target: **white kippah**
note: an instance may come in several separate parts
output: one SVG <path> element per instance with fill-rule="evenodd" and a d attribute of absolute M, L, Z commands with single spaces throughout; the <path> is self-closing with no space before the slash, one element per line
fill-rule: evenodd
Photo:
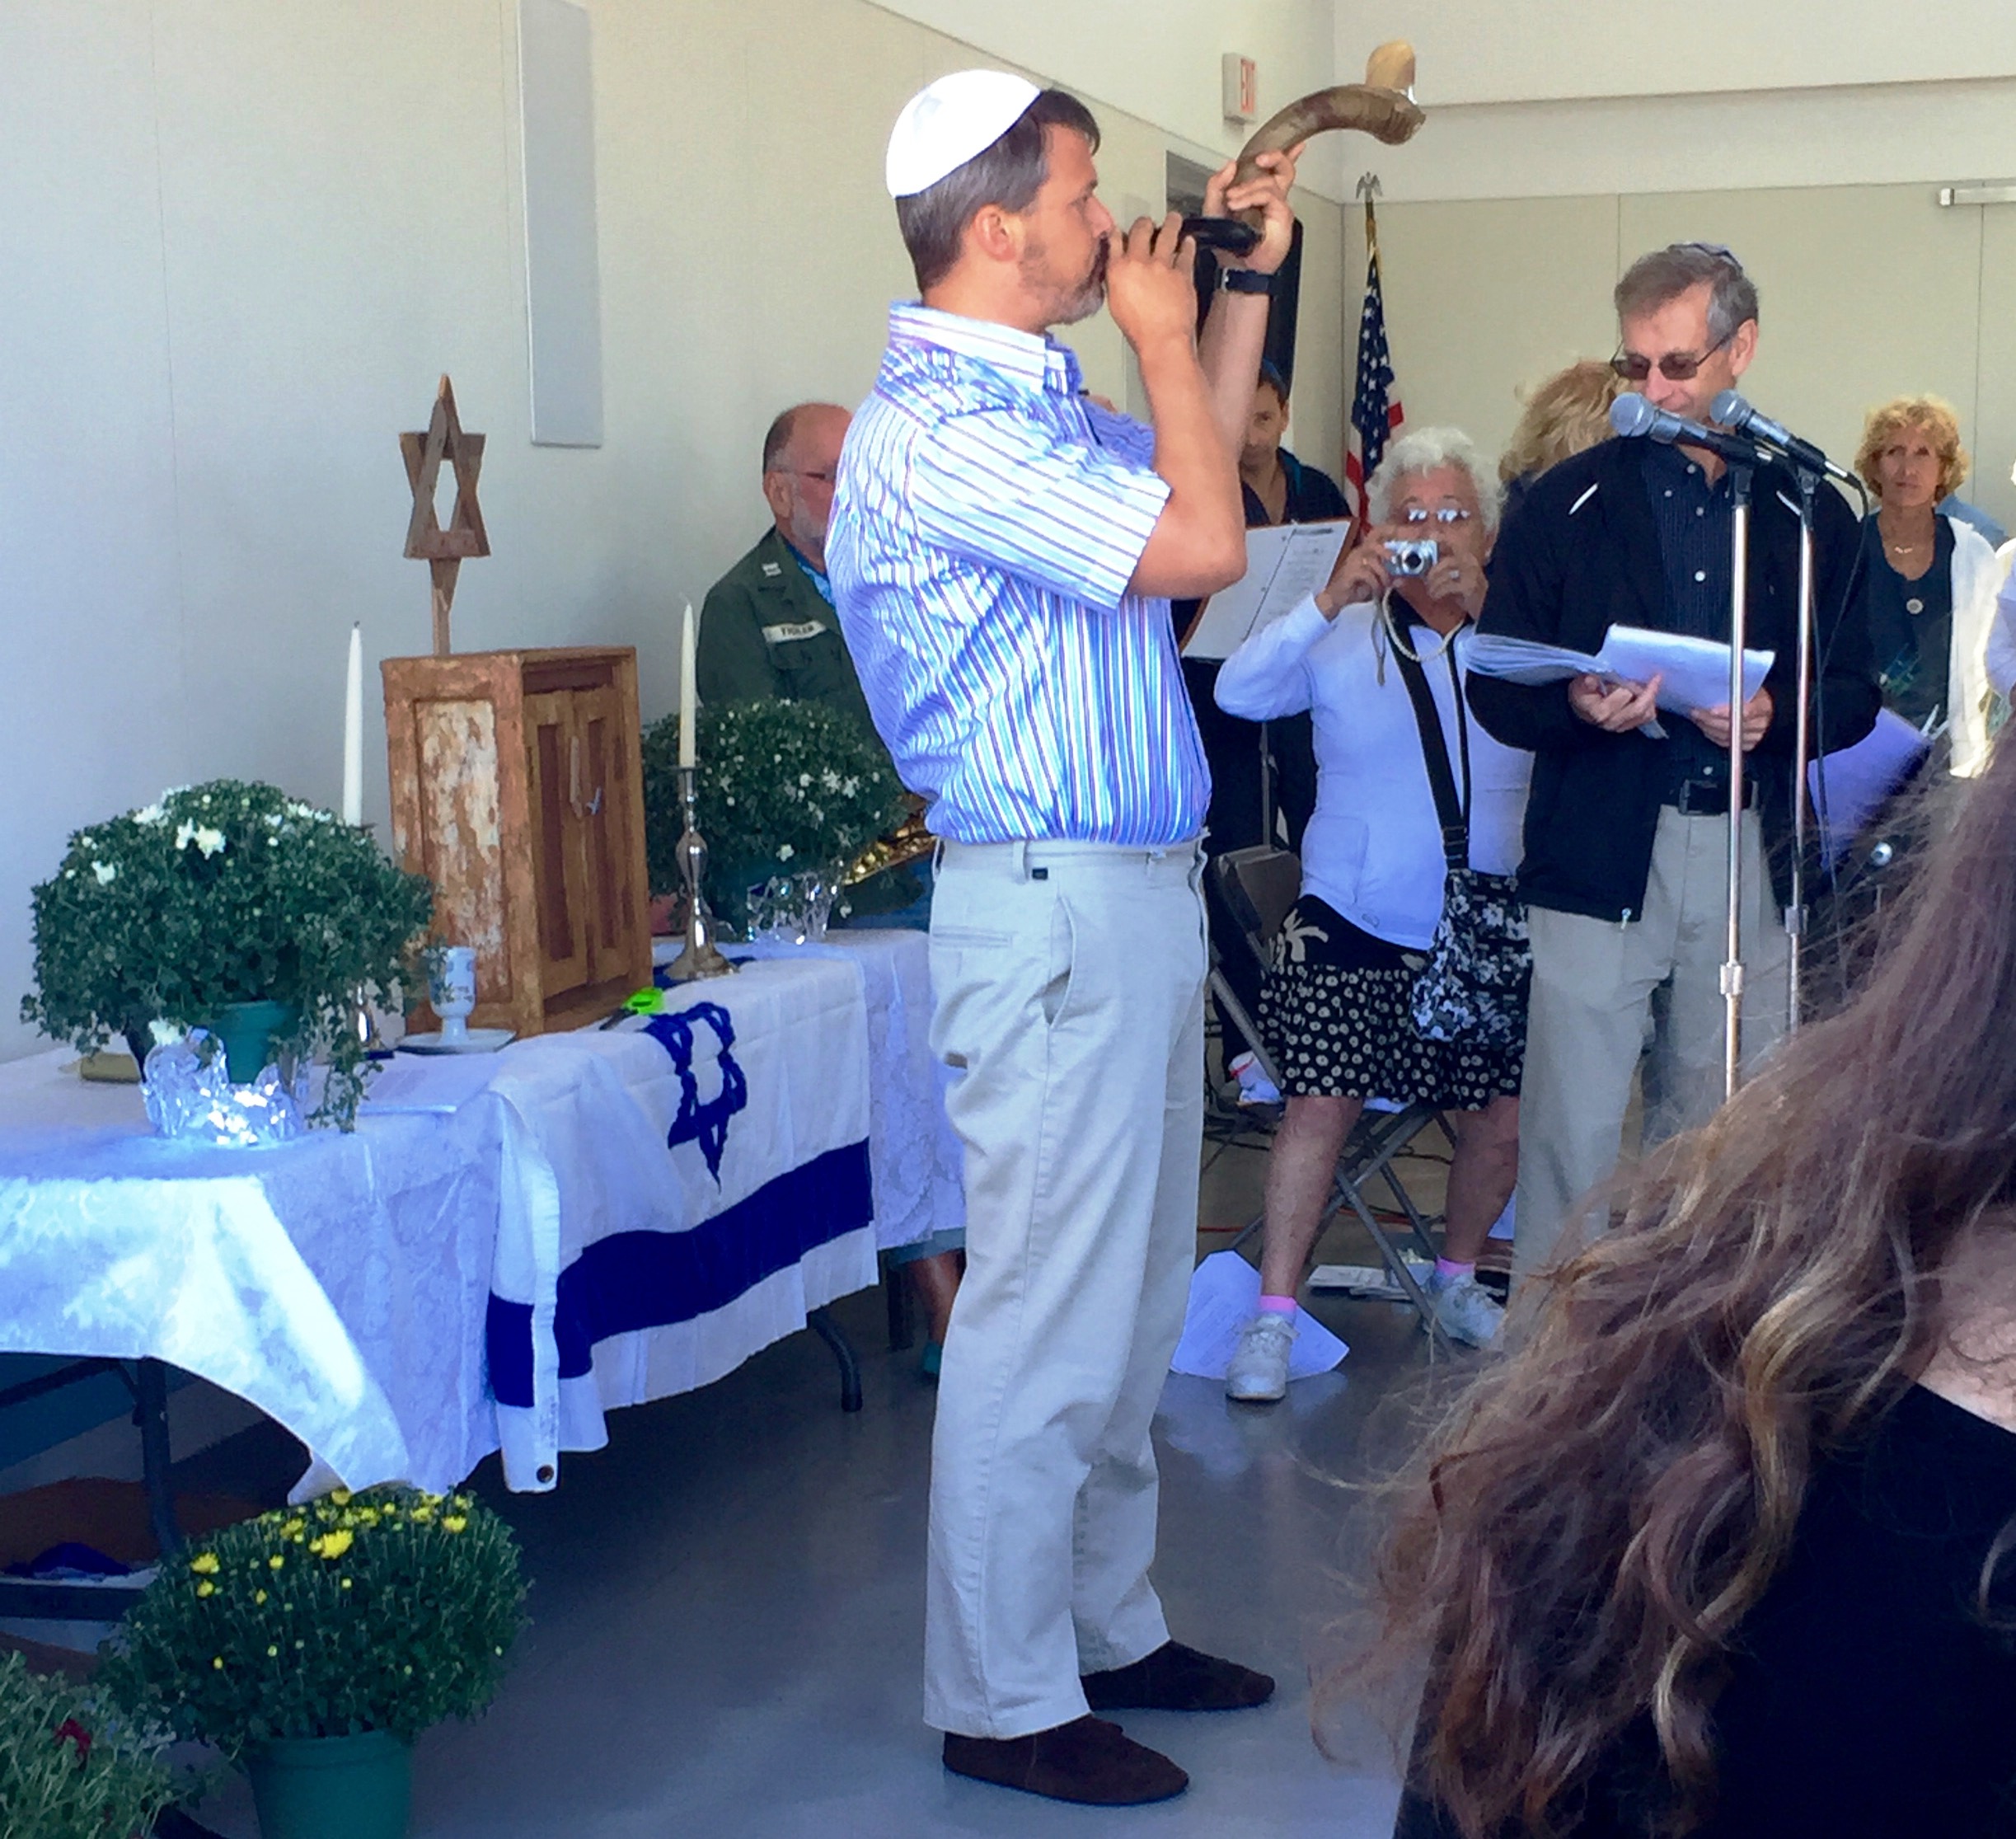
<path fill-rule="evenodd" d="M 990 70 L 968 70 L 940 77 L 913 96 L 900 112 L 888 142 L 885 165 L 886 185 L 893 199 L 910 196 L 924 191 L 1000 139 L 1040 94 L 1038 87 L 1021 77 Z"/>

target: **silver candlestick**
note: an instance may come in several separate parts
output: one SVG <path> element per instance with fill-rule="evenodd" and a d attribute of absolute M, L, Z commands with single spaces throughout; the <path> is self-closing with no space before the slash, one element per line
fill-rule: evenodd
<path fill-rule="evenodd" d="M 677 846 L 677 862 L 687 893 L 687 912 L 685 948 L 668 968 L 667 976 L 673 982 L 718 977 L 733 973 L 738 968 L 715 945 L 715 926 L 701 890 L 707 860 L 707 847 L 696 827 L 696 767 L 683 767 L 677 768 L 684 814 L 684 829 Z"/>

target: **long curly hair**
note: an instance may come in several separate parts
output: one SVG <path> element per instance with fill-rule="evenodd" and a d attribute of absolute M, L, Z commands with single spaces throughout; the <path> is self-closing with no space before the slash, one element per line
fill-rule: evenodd
<path fill-rule="evenodd" d="M 1850 1006 L 1799 1032 L 1706 1127 L 1654 1150 L 1598 1208 L 1602 1230 L 1529 1287 L 1512 1352 L 1469 1387 L 1403 1489 L 1378 1581 L 1386 1652 L 1426 1656 L 1430 1668 L 1414 1778 L 1469 1838 L 1572 1830 L 1581 1790 L 1634 1725 L 1656 1733 L 1671 1831 L 1684 1832 L 1713 1805 L 1716 1759 L 1709 1715 L 1732 1636 L 1784 1563 L 1817 1460 L 1859 1443 L 1921 1372 L 1943 1336 L 1939 1273 L 1963 1231 L 2009 1230 L 2016 1208 L 2016 748 L 2003 748 L 1963 798 Z"/>

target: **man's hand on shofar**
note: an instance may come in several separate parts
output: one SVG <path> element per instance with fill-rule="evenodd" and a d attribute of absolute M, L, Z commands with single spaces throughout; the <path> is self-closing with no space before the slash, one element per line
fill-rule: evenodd
<path fill-rule="evenodd" d="M 1117 234 L 1109 238 L 1106 279 L 1109 309 L 1116 325 L 1137 353 L 1172 341 L 1193 343 L 1197 304 L 1193 275 L 1195 246 L 1180 235 L 1180 216 L 1171 212 L 1159 228 L 1145 217 L 1137 220 L 1122 240 Z"/>
<path fill-rule="evenodd" d="M 1252 208 L 1263 213 L 1262 241 L 1243 258 L 1218 252 L 1221 266 L 1250 269 L 1260 274 L 1273 274 L 1278 270 L 1292 250 L 1295 218 L 1287 196 L 1295 181 L 1297 162 L 1306 144 L 1306 141 L 1282 152 L 1265 152 L 1256 157 L 1261 176 L 1240 185 L 1231 183 L 1238 162 L 1230 161 L 1207 181 L 1203 213 L 1212 216 L 1233 215 Z"/>
<path fill-rule="evenodd" d="M 1643 685 L 1623 683 L 1607 687 L 1605 679 L 1589 673 L 1570 679 L 1568 693 L 1571 707 L 1578 717 L 1608 733 L 1625 733 L 1638 729 L 1657 716 L 1657 692 L 1663 679 L 1657 673 Z"/>

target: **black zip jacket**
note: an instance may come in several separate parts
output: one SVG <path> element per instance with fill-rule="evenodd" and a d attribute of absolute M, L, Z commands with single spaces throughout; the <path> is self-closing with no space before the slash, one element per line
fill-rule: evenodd
<path fill-rule="evenodd" d="M 1529 905 L 1612 921 L 1641 914 L 1666 773 L 1660 742 L 1636 733 L 1608 734 L 1573 713 L 1565 682 L 1527 687 L 1474 673 L 1468 681 L 1471 709 L 1492 736 L 1535 755 L 1518 880 Z M 1479 630 L 1594 653 L 1612 623 L 1671 631 L 1658 537 L 1636 442 L 1611 439 L 1554 467 L 1535 481 L 1496 545 Z M 1775 654 L 1766 682 L 1775 706 L 1770 730 L 1750 758 L 1778 898 L 1784 902 L 1791 819 L 1791 766 L 1795 731 L 1798 531 L 1795 484 L 1787 471 L 1760 468 L 1754 480 L 1749 541 L 1747 645 Z M 1837 491 L 1825 486 L 1816 495 L 1815 569 L 1819 695 L 1813 735 L 1817 751 L 1833 752 L 1862 739 L 1874 724 L 1881 696 L 1859 596 L 1845 612 L 1859 542 L 1857 520 Z"/>

